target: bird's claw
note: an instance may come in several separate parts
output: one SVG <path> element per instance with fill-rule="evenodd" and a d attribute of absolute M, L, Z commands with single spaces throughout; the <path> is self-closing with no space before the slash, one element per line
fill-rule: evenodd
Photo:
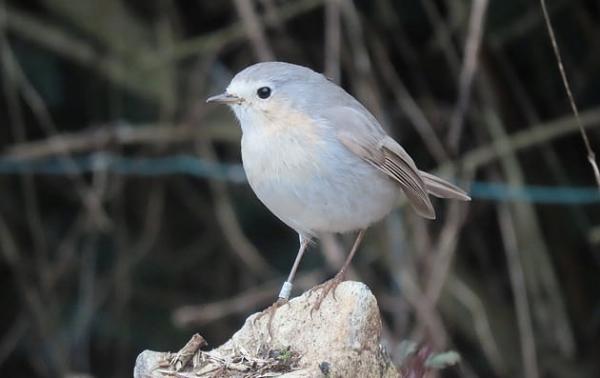
<path fill-rule="evenodd" d="M 278 298 L 273 304 L 264 310 L 254 319 L 254 324 L 268 314 L 269 317 L 267 323 L 267 328 L 270 338 L 272 338 L 272 325 L 273 319 L 277 310 L 284 305 L 289 303 L 288 299 L 282 298 Z"/>
<path fill-rule="evenodd" d="M 311 310 L 311 315 L 316 311 L 318 311 L 323 301 L 331 291 L 334 300 L 338 300 L 335 295 L 335 291 L 340 283 L 343 282 L 344 276 L 343 272 L 339 272 L 335 277 L 330 280 L 323 283 L 311 289 L 310 293 L 315 292 L 321 290 Z"/>

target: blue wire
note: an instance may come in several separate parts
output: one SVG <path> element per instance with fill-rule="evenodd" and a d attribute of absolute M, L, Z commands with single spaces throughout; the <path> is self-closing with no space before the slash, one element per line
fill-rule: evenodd
<path fill-rule="evenodd" d="M 510 186 L 502 183 L 482 182 L 472 182 L 470 189 L 470 195 L 474 198 L 498 201 L 528 202 L 546 204 L 587 204 L 600 203 L 600 193 L 597 187 L 546 186 L 535 186 L 531 185 L 519 187 Z"/>
<path fill-rule="evenodd" d="M 37 160 L 0 159 L 0 174 L 6 175 L 23 173 L 53 175 L 59 175 L 105 171 L 123 175 L 142 176 L 158 176 L 182 174 L 198 177 L 217 179 L 238 183 L 246 182 L 246 178 L 241 165 L 209 162 L 190 155 L 181 155 L 153 158 L 132 158 L 103 153 L 97 153 L 90 155 L 74 157 L 68 162 L 64 159 L 56 158 Z M 500 183 L 475 181 L 470 184 L 470 196 L 482 200 L 526 202 L 549 204 L 589 204 L 600 203 L 600 193 L 596 187 L 546 186 L 531 186 L 515 187 Z"/>

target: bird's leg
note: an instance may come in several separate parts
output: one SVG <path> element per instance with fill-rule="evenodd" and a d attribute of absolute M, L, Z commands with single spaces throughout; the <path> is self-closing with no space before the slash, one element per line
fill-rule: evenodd
<path fill-rule="evenodd" d="M 314 291 L 318 290 L 322 290 L 313 307 L 311 311 L 316 311 L 320 308 L 321 304 L 328 294 L 333 290 L 332 294 L 335 300 L 335 290 L 339 284 L 343 281 L 344 277 L 346 271 L 349 267 L 353 257 L 358 249 L 364 237 L 366 229 L 361 229 L 358 233 L 354 243 L 351 250 L 342 267 L 338 273 L 334 277 L 334 278 L 324 283 L 319 285 L 312 289 Z"/>
<path fill-rule="evenodd" d="M 311 239 L 300 235 L 300 246 L 295 260 L 287 279 L 283 284 L 277 300 L 261 314 L 255 319 L 257 320 L 265 315 L 269 315 L 268 326 L 269 335 L 271 333 L 271 326 L 273 318 L 277 309 L 287 303 L 291 294 L 294 279 L 299 265 L 305 251 L 306 251 Z"/>
<path fill-rule="evenodd" d="M 300 247 L 293 265 L 287 280 L 283 283 L 282 287 L 278 296 L 278 301 L 282 299 L 288 301 L 293 287 L 293 282 L 299 265 L 304 253 L 306 250 L 310 242 L 310 238 L 305 237 L 300 234 Z"/>

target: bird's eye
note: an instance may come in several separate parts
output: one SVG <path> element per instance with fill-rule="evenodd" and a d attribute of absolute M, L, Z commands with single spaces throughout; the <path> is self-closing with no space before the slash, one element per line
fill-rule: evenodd
<path fill-rule="evenodd" d="M 268 98 L 271 94 L 271 89 L 268 87 L 262 87 L 257 90 L 257 94 L 259 98 L 264 99 Z"/>

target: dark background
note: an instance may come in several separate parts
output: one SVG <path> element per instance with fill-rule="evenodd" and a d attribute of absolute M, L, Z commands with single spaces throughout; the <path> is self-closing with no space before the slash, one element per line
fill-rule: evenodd
<path fill-rule="evenodd" d="M 424 169 L 434 171 L 472 189 L 474 200 L 469 204 L 435 201 L 439 216 L 436 222 L 422 220 L 404 206 L 371 229 L 355 260 L 352 278 L 366 282 L 377 297 L 384 320 L 384 343 L 399 364 L 400 342 L 410 339 L 439 351 L 454 349 L 462 355 L 462 364 L 444 374 L 469 377 L 594 377 L 600 375 L 600 208 L 594 177 L 561 80 L 539 2 L 519 0 L 279 1 L 0 0 L 0 309 L 0 376 L 12 377 L 89 375 L 95 377 L 130 376 L 136 355 L 144 349 L 177 350 L 197 331 L 214 347 L 226 340 L 248 315 L 272 303 L 297 251 L 297 237 L 263 207 L 245 183 L 240 170 L 239 128 L 230 111 L 203 103 L 207 96 L 222 92 L 235 72 L 260 60 L 285 60 L 325 72 L 363 102 Z M 600 1 L 548 0 L 548 6 L 565 67 L 592 145 L 597 151 L 600 120 Z M 352 239 L 327 236 L 304 257 L 295 294 L 335 274 Z"/>

